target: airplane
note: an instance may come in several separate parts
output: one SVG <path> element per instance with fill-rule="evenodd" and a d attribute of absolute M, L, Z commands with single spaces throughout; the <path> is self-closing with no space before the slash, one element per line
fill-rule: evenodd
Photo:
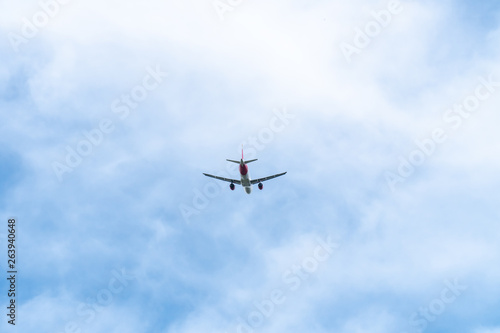
<path fill-rule="evenodd" d="M 240 161 L 233 160 L 227 159 L 227 161 L 239 164 L 239 169 L 241 177 L 241 180 L 231 179 L 226 178 L 203 173 L 206 176 L 220 180 L 230 182 L 229 188 L 232 190 L 236 189 L 234 184 L 242 185 L 246 193 L 250 194 L 252 190 L 252 185 L 258 183 L 259 190 L 263 190 L 263 186 L 262 182 L 281 176 L 286 174 L 288 172 L 285 172 L 262 178 L 256 179 L 250 179 L 248 171 L 248 163 L 256 161 L 258 159 L 255 159 L 244 161 L 243 150 L 242 148 L 242 156 Z"/>

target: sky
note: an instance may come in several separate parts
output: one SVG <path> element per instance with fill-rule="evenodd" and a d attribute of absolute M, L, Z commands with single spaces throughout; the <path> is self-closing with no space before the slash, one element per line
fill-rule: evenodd
<path fill-rule="evenodd" d="M 26 0 L 18 2 L 2 2 L 0 52 L 0 217 L 2 332 L 110 332 L 211 333 L 293 332 L 388 333 L 441 332 L 500 333 L 500 244 L 499 177 L 500 35 L 500 4 L 494 0 L 396 1 L 205 0 L 131 1 Z M 238 179 L 238 169 L 225 159 L 239 159 L 243 147 L 246 159 L 259 158 L 248 166 L 253 179 L 287 171 L 287 175 L 265 182 L 262 192 L 254 185 L 252 194 L 204 176 L 203 172 Z M 7 220 L 16 219 L 16 325 L 8 323 L 7 238 Z"/>

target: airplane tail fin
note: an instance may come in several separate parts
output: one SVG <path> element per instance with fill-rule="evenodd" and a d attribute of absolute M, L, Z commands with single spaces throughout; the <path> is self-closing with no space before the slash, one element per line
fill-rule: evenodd
<path fill-rule="evenodd" d="M 232 162 L 234 163 L 241 164 L 241 162 L 242 160 L 244 164 L 245 164 L 256 161 L 257 159 L 248 160 L 246 161 L 244 160 L 243 147 L 242 148 L 242 155 L 241 161 L 231 160 L 232 159 L 226 159 L 226 161 Z"/>
<path fill-rule="evenodd" d="M 242 163 L 240 162 L 242 161 L 230 160 L 231 159 L 226 159 L 226 161 L 232 162 L 238 164 Z M 253 160 L 249 160 L 242 162 L 245 164 L 252 162 L 257 161 L 257 159 L 251 159 Z"/>
<path fill-rule="evenodd" d="M 258 159 L 254 159 L 245 161 L 244 159 L 243 148 L 243 144 L 242 146 L 242 156 L 241 158 L 244 164 L 245 164 L 256 161 Z"/>

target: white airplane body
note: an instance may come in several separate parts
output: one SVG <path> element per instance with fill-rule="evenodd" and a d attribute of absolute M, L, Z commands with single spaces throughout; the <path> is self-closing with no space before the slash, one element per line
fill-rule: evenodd
<path fill-rule="evenodd" d="M 264 188 L 262 182 L 268 180 L 281 176 L 287 173 L 287 172 L 282 173 L 262 178 L 252 180 L 250 178 L 247 163 L 253 162 L 257 160 L 256 159 L 245 161 L 243 155 L 243 149 L 242 151 L 242 157 L 240 161 L 233 160 L 227 159 L 227 161 L 239 164 L 240 180 L 231 179 L 212 175 L 204 173 L 202 173 L 206 176 L 220 180 L 226 181 L 231 183 L 229 188 L 233 191 L 235 187 L 234 184 L 242 185 L 246 193 L 249 194 L 251 193 L 253 184 L 258 184 L 258 188 L 261 190 Z"/>

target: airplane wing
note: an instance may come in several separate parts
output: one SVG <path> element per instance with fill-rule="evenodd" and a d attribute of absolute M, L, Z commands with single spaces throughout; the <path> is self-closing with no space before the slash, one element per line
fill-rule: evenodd
<path fill-rule="evenodd" d="M 204 173 L 202 173 L 206 176 L 220 180 L 241 185 L 241 181 L 239 180 L 225 178 L 208 174 Z"/>
<path fill-rule="evenodd" d="M 288 172 L 283 172 L 285 173 L 282 173 L 266 177 L 262 178 L 256 179 L 251 180 L 251 184 L 254 184 L 262 182 L 278 177 L 286 174 Z"/>

